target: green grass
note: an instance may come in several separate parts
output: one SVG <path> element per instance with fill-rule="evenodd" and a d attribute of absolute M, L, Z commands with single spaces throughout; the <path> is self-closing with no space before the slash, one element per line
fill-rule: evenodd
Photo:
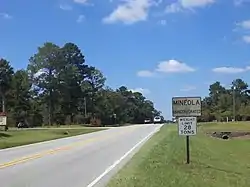
<path fill-rule="evenodd" d="M 221 131 L 250 131 L 250 122 L 231 122 L 227 123 L 206 123 L 202 124 L 200 128 L 202 129 L 200 130 L 214 131 L 218 131 L 216 130 Z"/>
<path fill-rule="evenodd" d="M 91 128 L 91 129 L 86 128 L 78 129 L 66 129 L 68 130 L 57 128 L 59 129 L 55 129 L 35 130 L 28 130 L 22 129 L 16 130 L 12 130 L 5 132 L 0 132 L 0 149 L 1 149 L 18 146 L 23 145 L 40 142 L 50 140 L 61 138 L 78 135 L 88 133 L 95 132 L 104 129 L 95 129 Z"/>
<path fill-rule="evenodd" d="M 110 182 L 107 186 L 112 187 L 204 187 L 221 187 L 225 186 L 230 187 L 249 187 L 250 181 L 250 141 L 245 139 L 224 140 L 208 137 L 204 132 L 211 129 L 222 130 L 232 129 L 235 130 L 250 130 L 250 124 L 242 123 L 236 123 L 221 124 L 210 123 L 200 126 L 198 135 L 197 135 L 190 138 L 191 153 L 191 162 L 189 166 L 185 162 L 185 137 L 181 137 L 177 135 L 177 130 L 176 125 L 165 126 L 154 136 L 150 139 L 132 159 Z"/>

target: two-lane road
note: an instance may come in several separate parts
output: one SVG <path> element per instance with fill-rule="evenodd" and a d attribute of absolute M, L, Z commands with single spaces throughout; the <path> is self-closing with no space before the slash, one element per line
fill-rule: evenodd
<path fill-rule="evenodd" d="M 113 128 L 106 130 L 88 134 L 41 143 L 25 146 L 1 150 L 0 151 L 0 186 L 7 187 L 85 187 L 104 186 L 117 169 L 121 167 L 138 149 L 147 139 L 160 129 L 161 125 L 156 125 L 150 124 L 148 125 L 139 125 L 123 127 Z"/>

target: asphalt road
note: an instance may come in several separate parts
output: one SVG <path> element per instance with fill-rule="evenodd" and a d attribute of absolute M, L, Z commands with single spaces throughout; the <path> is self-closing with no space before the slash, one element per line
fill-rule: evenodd
<path fill-rule="evenodd" d="M 0 150 L 0 186 L 5 187 L 89 187 L 100 187 L 105 185 L 115 172 L 124 165 L 146 140 L 156 132 L 162 126 L 150 124 L 148 125 L 139 125 L 123 127 L 113 128 L 106 130 L 88 134 L 67 138 L 20 147 Z"/>

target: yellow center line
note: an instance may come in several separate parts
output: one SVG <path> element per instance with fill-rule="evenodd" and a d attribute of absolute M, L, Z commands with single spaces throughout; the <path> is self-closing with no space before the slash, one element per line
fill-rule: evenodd
<path fill-rule="evenodd" d="M 87 140 L 74 143 L 70 144 L 71 145 L 61 147 L 54 149 L 48 150 L 43 152 L 28 156 L 23 157 L 19 159 L 16 159 L 12 161 L 1 164 L 0 165 L 0 169 L 1 169 L 12 166 L 19 164 L 36 159 L 43 157 L 47 155 L 49 155 L 56 154 L 56 153 L 69 150 L 77 146 L 86 144 L 94 141 L 95 140 L 99 140 L 96 138 L 90 138 L 92 139 L 87 139 Z"/>
<path fill-rule="evenodd" d="M 48 150 L 35 154 L 28 156 L 23 157 L 19 159 L 17 159 L 1 164 L 0 165 L 0 169 L 2 169 L 19 164 L 23 163 L 40 158 L 45 156 L 48 155 L 56 154 L 56 153 L 73 149 L 75 147 L 82 146 L 80 145 L 85 145 L 92 142 L 103 139 L 108 139 L 113 138 L 120 135 L 128 132 L 133 131 L 139 127 L 134 127 L 132 128 L 130 127 L 124 131 L 116 133 L 115 136 L 102 136 L 95 138 L 91 138 L 86 140 L 80 141 L 64 146 L 54 149 Z"/>
<path fill-rule="evenodd" d="M 23 158 L 11 161 L 0 165 L 0 169 L 1 169 L 12 166 L 22 163 L 32 160 L 43 157 L 43 156 L 51 154 L 54 154 L 60 151 L 67 150 L 67 148 L 63 148 L 65 149 L 58 149 L 49 151 L 45 153 L 43 153 L 32 155 L 27 157 L 23 157 Z"/>

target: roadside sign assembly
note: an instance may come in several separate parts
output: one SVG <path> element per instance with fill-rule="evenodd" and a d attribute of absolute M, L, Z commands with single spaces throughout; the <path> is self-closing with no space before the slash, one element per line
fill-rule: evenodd
<path fill-rule="evenodd" d="M 178 127 L 179 135 L 183 135 L 188 136 L 196 135 L 197 131 L 197 121 L 196 117 L 179 117 L 178 122 Z"/>
<path fill-rule="evenodd" d="M 201 97 L 173 97 L 172 100 L 172 116 L 178 118 L 178 132 L 180 136 L 186 136 L 186 154 L 187 164 L 191 163 L 190 162 L 190 149 L 189 136 L 191 136 L 196 135 L 197 131 L 197 116 L 201 116 L 202 112 L 201 107 Z"/>

